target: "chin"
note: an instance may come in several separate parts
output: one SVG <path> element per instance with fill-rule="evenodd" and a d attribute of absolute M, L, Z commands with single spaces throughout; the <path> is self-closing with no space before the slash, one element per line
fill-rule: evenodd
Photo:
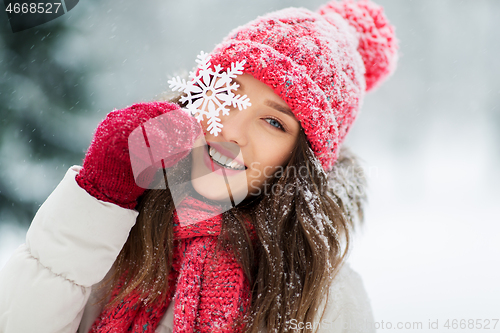
<path fill-rule="evenodd" d="M 226 185 L 226 181 L 222 176 L 212 173 L 206 174 L 200 177 L 192 177 L 191 183 L 194 190 L 200 195 L 210 200 L 218 201 L 222 203 L 231 204 L 231 200 L 236 205 L 248 197 L 248 186 L 246 181 L 246 177 L 227 177 L 228 185 Z"/>
<path fill-rule="evenodd" d="M 229 201 L 228 193 L 226 185 L 219 182 L 210 181 L 210 177 L 204 176 L 205 177 L 200 177 L 192 179 L 191 182 L 192 186 L 197 193 L 202 196 L 210 200 L 219 201 Z"/>

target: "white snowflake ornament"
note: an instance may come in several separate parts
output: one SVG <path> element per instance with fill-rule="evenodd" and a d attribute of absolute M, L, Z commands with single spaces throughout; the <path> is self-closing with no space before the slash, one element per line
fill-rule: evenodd
<path fill-rule="evenodd" d="M 240 111 L 251 105 L 249 98 L 245 95 L 236 95 L 233 91 L 237 90 L 239 85 L 232 81 L 238 75 L 243 73 L 244 65 L 246 61 L 231 63 L 231 67 L 224 72 L 220 65 L 215 65 L 212 71 L 209 55 L 202 51 L 197 60 L 199 72 L 197 76 L 193 70 L 189 76 L 191 80 L 187 82 L 179 77 L 174 78 L 168 81 L 170 88 L 174 91 L 182 91 L 185 95 L 181 97 L 180 102 L 187 103 L 186 108 L 200 123 L 205 115 L 208 122 L 208 131 L 216 137 L 223 127 L 220 117 L 220 111 L 224 116 L 229 114 L 229 106 L 237 107 Z"/>

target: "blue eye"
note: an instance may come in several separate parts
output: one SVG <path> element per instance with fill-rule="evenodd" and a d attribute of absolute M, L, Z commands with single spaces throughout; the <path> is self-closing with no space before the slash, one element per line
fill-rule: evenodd
<path fill-rule="evenodd" d="M 271 126 L 276 127 L 276 128 L 284 131 L 284 128 L 281 123 L 277 120 L 273 118 L 266 118 L 266 122 L 267 120 L 268 122 Z"/>

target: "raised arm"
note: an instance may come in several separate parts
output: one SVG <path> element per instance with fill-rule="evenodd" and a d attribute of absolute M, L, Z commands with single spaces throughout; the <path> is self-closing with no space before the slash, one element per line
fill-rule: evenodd
<path fill-rule="evenodd" d="M 168 161 L 170 166 L 187 155 L 195 139 L 201 132 L 196 121 L 179 109 L 177 105 L 165 102 L 137 104 L 125 109 L 111 112 L 97 129 L 84 161 L 83 168 L 76 166 L 70 168 L 61 182 L 40 208 L 34 218 L 26 237 L 26 243 L 19 247 L 0 273 L 0 333 L 36 332 L 59 333 L 65 332 L 72 333 L 76 332 L 91 291 L 91 286 L 102 280 L 111 267 L 127 239 L 130 230 L 135 223 L 138 212 L 133 209 L 144 189 L 136 185 L 132 169 L 128 147 L 128 139 L 133 130 L 153 119 L 171 112 L 170 125 L 179 135 L 174 136 L 162 127 L 157 129 L 151 121 L 147 127 L 153 138 L 163 143 L 167 149 L 161 152 L 170 156 Z"/>

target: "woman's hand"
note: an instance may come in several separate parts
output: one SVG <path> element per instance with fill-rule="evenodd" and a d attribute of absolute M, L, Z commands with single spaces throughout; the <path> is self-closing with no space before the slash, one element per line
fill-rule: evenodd
<path fill-rule="evenodd" d="M 148 149 L 138 151 L 135 144 L 131 143 L 134 155 L 134 163 L 141 159 L 143 165 L 151 164 L 151 155 L 155 155 L 156 168 L 162 167 L 157 158 L 163 159 L 163 166 L 170 167 L 188 155 L 196 139 L 203 133 L 196 119 L 185 112 L 176 104 L 168 102 L 152 102 L 135 104 L 122 110 L 112 111 L 98 126 L 83 163 L 83 167 L 76 177 L 77 183 L 90 194 L 100 200 L 114 203 L 122 207 L 131 209 L 136 206 L 138 197 L 143 194 L 145 189 L 137 185 L 132 168 L 129 147 L 129 136 L 134 131 L 133 142 L 137 142 L 138 133 L 144 133 Z M 144 178 L 140 183 L 144 184 Z"/>

